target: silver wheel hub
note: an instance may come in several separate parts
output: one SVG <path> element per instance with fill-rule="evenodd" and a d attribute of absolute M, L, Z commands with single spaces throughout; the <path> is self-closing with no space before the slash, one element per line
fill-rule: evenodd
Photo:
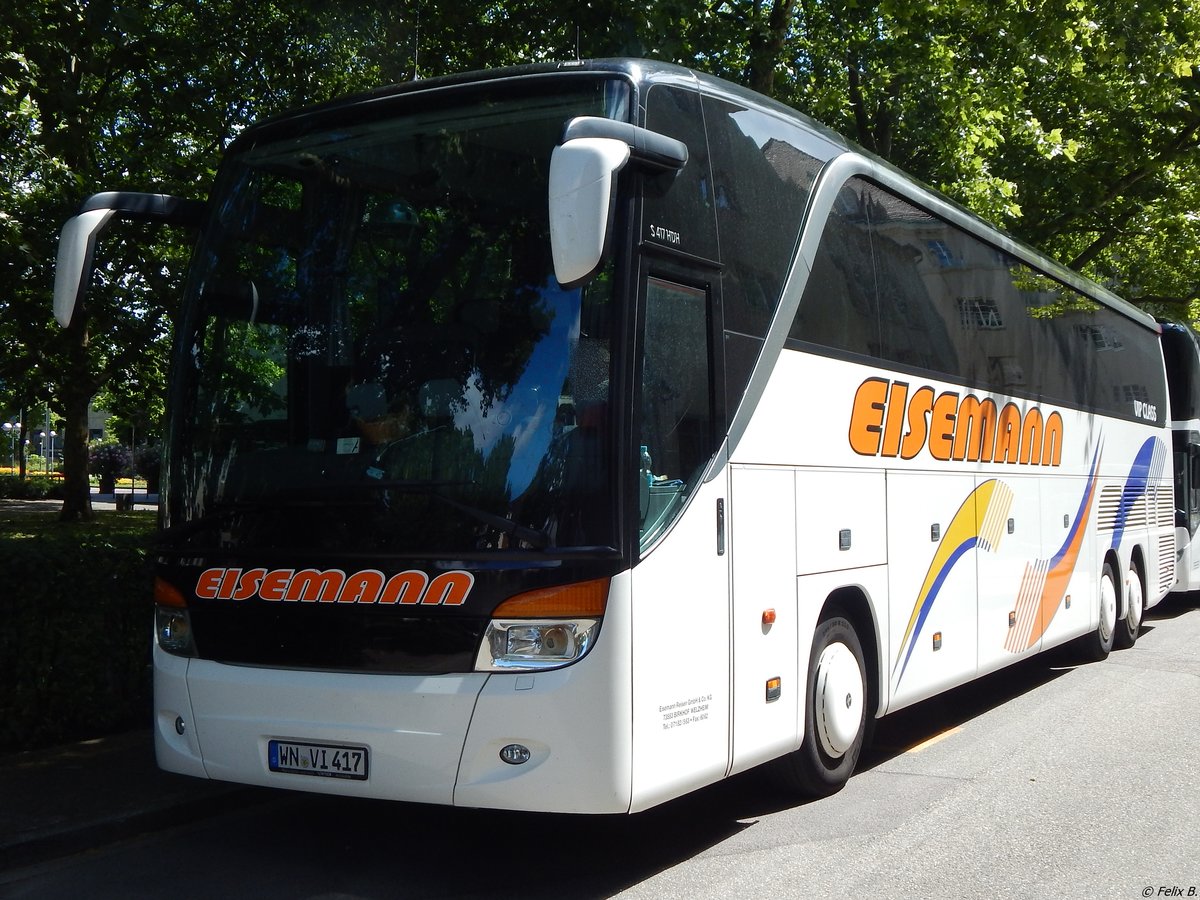
<path fill-rule="evenodd" d="M 1113 634 L 1117 619 L 1117 600 L 1115 586 L 1110 578 L 1106 575 L 1101 581 L 1099 636 L 1103 642 L 1107 643 Z"/>
<path fill-rule="evenodd" d="M 864 679 L 857 660 L 853 652 L 844 643 L 832 643 L 822 650 L 816 666 L 815 693 L 815 723 L 821 745 L 826 754 L 834 758 L 841 757 L 854 743 L 859 733 L 864 699 Z"/>
<path fill-rule="evenodd" d="M 1128 572 L 1126 584 L 1127 610 L 1126 620 L 1131 633 L 1136 636 L 1141 624 L 1143 612 L 1143 594 L 1140 579 L 1136 570 L 1132 569 Z"/>

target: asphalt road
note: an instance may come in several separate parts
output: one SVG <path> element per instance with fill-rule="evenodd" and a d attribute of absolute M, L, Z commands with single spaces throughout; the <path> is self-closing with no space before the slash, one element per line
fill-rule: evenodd
<path fill-rule="evenodd" d="M 1200 602 L 1195 596 L 1167 602 L 1152 614 L 1137 645 L 1098 664 L 1076 667 L 1062 656 L 1027 663 L 884 720 L 864 768 L 839 795 L 818 802 L 794 803 L 754 772 L 635 817 L 534 816 L 274 793 L 234 812 L 97 848 L 0 877 L 0 897 L 344 898 L 583 897 L 662 898 L 1119 898 L 1200 896 Z"/>

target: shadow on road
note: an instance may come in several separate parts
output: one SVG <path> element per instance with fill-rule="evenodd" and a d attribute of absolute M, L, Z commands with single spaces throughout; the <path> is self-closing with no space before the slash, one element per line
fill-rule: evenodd
<path fill-rule="evenodd" d="M 1145 619 L 1145 623 L 1174 619 L 1200 609 L 1200 592 L 1189 592 L 1191 593 L 1170 594 L 1155 607 L 1147 612 Z"/>
<path fill-rule="evenodd" d="M 228 858 L 231 848 L 258 845 L 260 854 L 270 856 L 273 869 L 303 874 L 309 897 L 324 893 L 371 897 L 382 867 L 394 870 L 403 897 L 605 897 L 634 886 L 729 839 L 766 816 L 801 805 L 805 800 L 783 793 L 762 770 L 753 770 L 636 816 L 566 816 L 471 810 L 282 793 L 278 802 L 189 839 L 199 857 Z M 1051 652 L 888 717 L 879 724 L 874 745 L 859 770 L 874 768 L 918 744 L 1068 673 L 1073 665 L 1068 656 Z M 336 866 L 317 866 L 321 860 L 336 860 Z M 356 871 L 363 880 L 356 891 Z"/>

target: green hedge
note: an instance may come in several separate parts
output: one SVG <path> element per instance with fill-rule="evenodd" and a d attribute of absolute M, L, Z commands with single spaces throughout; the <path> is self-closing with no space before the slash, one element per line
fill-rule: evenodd
<path fill-rule="evenodd" d="M 99 735 L 150 722 L 151 704 L 150 650 L 152 631 L 151 575 L 148 555 L 155 522 L 154 514 L 143 513 L 99 513 L 93 523 L 59 524 L 54 514 L 13 519 L 0 513 L 0 568 L 5 582 L 0 589 L 0 751 L 26 749 Z"/>
<path fill-rule="evenodd" d="M 64 487 L 61 479 L 51 478 L 44 476 L 32 476 L 22 479 L 17 476 L 7 475 L 0 477 L 0 499 L 64 499 Z"/>

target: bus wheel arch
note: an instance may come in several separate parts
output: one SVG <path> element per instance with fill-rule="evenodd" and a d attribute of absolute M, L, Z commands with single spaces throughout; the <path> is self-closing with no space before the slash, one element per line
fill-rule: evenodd
<path fill-rule="evenodd" d="M 873 621 L 866 599 L 858 589 L 841 589 L 827 598 L 814 631 L 806 679 L 803 738 L 799 748 L 772 762 L 773 776 L 787 790 L 811 797 L 827 796 L 840 790 L 853 773 L 872 733 L 879 703 L 877 646 Z"/>
<path fill-rule="evenodd" d="M 1145 565 L 1140 546 L 1135 548 L 1125 575 L 1121 597 L 1121 608 L 1114 635 L 1114 648 L 1119 649 L 1126 649 L 1133 646 L 1139 634 L 1145 609 Z"/>

